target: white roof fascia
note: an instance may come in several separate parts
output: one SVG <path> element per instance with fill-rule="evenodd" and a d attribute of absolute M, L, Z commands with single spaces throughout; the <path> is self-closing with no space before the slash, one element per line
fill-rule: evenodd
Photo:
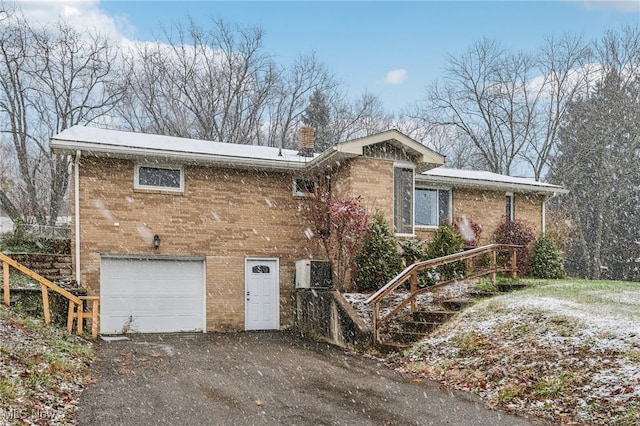
<path fill-rule="evenodd" d="M 518 182 L 508 181 L 509 176 L 505 176 L 505 180 L 497 180 L 477 179 L 465 177 L 445 176 L 432 175 L 423 173 L 415 176 L 416 184 L 433 184 L 446 185 L 454 187 L 462 187 L 519 192 L 532 192 L 548 194 L 565 194 L 570 191 L 562 187 L 558 186 L 534 181 L 529 182 Z"/>

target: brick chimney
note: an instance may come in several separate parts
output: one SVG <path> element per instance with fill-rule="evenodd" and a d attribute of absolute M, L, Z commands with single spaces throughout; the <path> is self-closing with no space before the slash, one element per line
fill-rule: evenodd
<path fill-rule="evenodd" d="M 314 135 L 315 129 L 311 127 L 301 127 L 298 132 L 298 146 L 299 150 L 298 155 L 305 157 L 312 157 L 314 154 L 315 143 L 314 142 Z"/>

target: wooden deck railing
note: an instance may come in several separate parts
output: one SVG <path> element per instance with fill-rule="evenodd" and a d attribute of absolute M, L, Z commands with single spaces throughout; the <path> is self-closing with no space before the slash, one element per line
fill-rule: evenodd
<path fill-rule="evenodd" d="M 41 286 L 44 316 L 46 325 L 51 323 L 51 315 L 49 303 L 49 289 L 68 299 L 69 303 L 67 322 L 67 328 L 69 332 L 73 332 L 73 326 L 74 320 L 77 320 L 77 335 L 83 335 L 84 320 L 88 318 L 92 318 L 92 335 L 94 339 L 98 336 L 99 304 L 99 297 L 95 296 L 76 296 L 28 268 L 0 252 L 0 261 L 2 261 L 4 294 L 4 304 L 10 306 L 10 267 L 12 267 L 29 277 L 39 282 Z M 85 313 L 84 306 L 85 301 L 91 304 L 91 312 Z"/>
<path fill-rule="evenodd" d="M 417 311 L 417 296 L 457 281 L 491 275 L 491 280 L 495 281 L 497 272 L 510 272 L 512 278 L 517 278 L 517 250 L 520 246 L 500 244 L 491 244 L 451 255 L 419 262 L 409 266 L 392 280 L 367 299 L 366 303 L 373 306 L 373 325 L 374 343 L 380 342 L 380 328 L 410 303 L 411 312 Z M 463 276 L 437 282 L 433 285 L 418 289 L 418 273 L 424 270 L 460 261 L 467 261 L 467 273 Z M 380 303 L 395 290 L 404 284 L 409 280 L 409 291 L 404 299 L 385 315 L 380 317 Z M 474 259 L 485 254 L 489 254 L 489 264 L 486 268 L 474 270 L 470 267 Z M 498 252 L 506 252 L 510 254 L 508 265 L 498 265 Z"/>

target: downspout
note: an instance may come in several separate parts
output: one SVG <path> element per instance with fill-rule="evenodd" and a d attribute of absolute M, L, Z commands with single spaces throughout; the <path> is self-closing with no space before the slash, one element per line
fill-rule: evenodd
<path fill-rule="evenodd" d="M 80 222 L 79 191 L 79 164 L 81 155 L 81 151 L 77 149 L 74 160 L 74 203 L 75 235 L 75 278 L 78 286 L 80 283 Z"/>
<path fill-rule="evenodd" d="M 543 199 L 542 208 L 542 234 L 546 234 L 546 205 L 547 201 L 552 199 L 559 195 L 555 192 L 550 195 L 551 196 L 547 196 Z"/>

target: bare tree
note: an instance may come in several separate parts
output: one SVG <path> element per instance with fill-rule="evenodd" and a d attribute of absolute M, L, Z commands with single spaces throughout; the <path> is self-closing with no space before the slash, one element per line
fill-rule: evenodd
<path fill-rule="evenodd" d="M 582 38 L 571 34 L 567 34 L 560 38 L 548 37 L 538 54 L 537 65 L 542 75 L 528 84 L 540 94 L 532 126 L 532 136 L 524 151 L 523 160 L 528 162 L 537 181 L 541 179 L 548 168 L 557 151 L 558 139 L 558 130 L 566 114 L 567 106 L 577 95 L 586 93 L 591 80 L 592 70 L 588 65 L 592 52 Z"/>
<path fill-rule="evenodd" d="M 431 119 L 430 128 L 434 125 L 455 126 L 459 131 L 459 135 L 473 144 L 475 153 L 482 160 L 480 166 L 496 173 L 519 174 L 523 172 L 523 167 L 538 180 L 543 178 L 556 151 L 558 129 L 566 111 L 567 103 L 588 89 L 590 50 L 580 37 L 566 35 L 561 38 L 548 38 L 538 54 L 512 53 L 503 50 L 498 43 L 485 39 L 476 43 L 465 53 L 459 57 L 450 56 L 442 82 L 429 88 L 427 96 L 428 102 L 417 115 Z"/>
<path fill-rule="evenodd" d="M 211 28 L 203 28 L 191 21 L 186 25 L 177 25 L 164 33 L 168 43 L 145 44 L 133 49 L 129 59 L 136 64 L 131 93 L 122 109 L 123 115 L 131 111 L 136 111 L 126 122 L 132 130 L 150 131 L 178 136 L 247 144 L 257 142 L 257 135 L 262 123 L 278 77 L 278 69 L 271 56 L 263 52 L 262 43 L 263 31 L 258 28 L 233 27 L 222 20 L 213 21 Z"/>
<path fill-rule="evenodd" d="M 295 145 L 295 135 L 311 98 L 314 93 L 327 94 L 333 94 L 338 87 L 338 83 L 325 65 L 320 62 L 314 53 L 300 54 L 289 69 L 283 68 L 279 75 L 279 82 L 275 85 L 268 116 L 268 127 L 267 146 L 277 146 L 282 140 L 290 146 Z"/>
<path fill-rule="evenodd" d="M 15 15 L 4 21 L 0 28 L 0 72 L 5 76 L 0 83 L 0 113 L 3 134 L 9 136 L 15 153 L 21 180 L 20 186 L 25 189 L 28 207 L 19 208 L 4 191 L 0 197 L 5 210 L 20 216 L 25 216 L 41 224 L 55 224 L 68 187 L 70 160 L 68 156 L 59 156 L 51 153 L 48 146 L 49 137 L 76 124 L 105 120 L 121 97 L 124 90 L 121 79 L 115 68 L 118 63 L 117 54 L 106 39 L 97 34 L 77 31 L 62 21 L 52 27 L 40 27 L 30 24 L 20 16 Z"/>
<path fill-rule="evenodd" d="M 630 84 L 636 84 L 639 77 L 640 69 L 640 26 L 624 26 L 618 32 L 612 29 L 608 30 L 602 38 L 594 43 L 595 54 L 597 62 L 603 66 L 603 76 L 610 72 L 614 72 L 620 76 L 621 84 L 623 88 Z"/>
<path fill-rule="evenodd" d="M 474 44 L 466 53 L 459 57 L 450 56 L 442 85 L 435 84 L 428 90 L 429 115 L 433 117 L 435 124 L 456 126 L 470 139 L 489 170 L 498 173 L 511 173 L 514 164 L 530 137 L 530 125 L 532 118 L 532 113 L 537 97 L 529 93 L 527 86 L 532 67 L 532 61 L 529 56 L 522 54 L 508 54 L 496 42 L 485 39 Z"/>
<path fill-rule="evenodd" d="M 0 28 L 0 85 L 0 111 L 3 139 L 9 139 L 13 147 L 24 183 L 28 198 L 34 202 L 39 198 L 33 176 L 38 169 L 33 170 L 34 156 L 30 136 L 28 99 L 23 95 L 29 90 L 28 76 L 29 70 L 29 47 L 31 42 L 29 33 L 16 24 L 14 15 L 3 18 Z M 22 216 L 22 212 L 15 199 L 11 199 L 8 185 L 3 185 L 0 189 L 0 202 L 10 217 L 15 218 Z M 40 209 L 35 209 L 36 219 L 41 223 L 45 221 Z"/>
<path fill-rule="evenodd" d="M 385 112 L 381 99 L 376 95 L 369 92 L 365 91 L 352 102 L 347 101 L 348 95 L 339 92 L 328 100 L 331 115 L 330 126 L 332 135 L 331 139 L 337 142 L 370 135 L 387 129 L 392 120 L 392 116 Z"/>

